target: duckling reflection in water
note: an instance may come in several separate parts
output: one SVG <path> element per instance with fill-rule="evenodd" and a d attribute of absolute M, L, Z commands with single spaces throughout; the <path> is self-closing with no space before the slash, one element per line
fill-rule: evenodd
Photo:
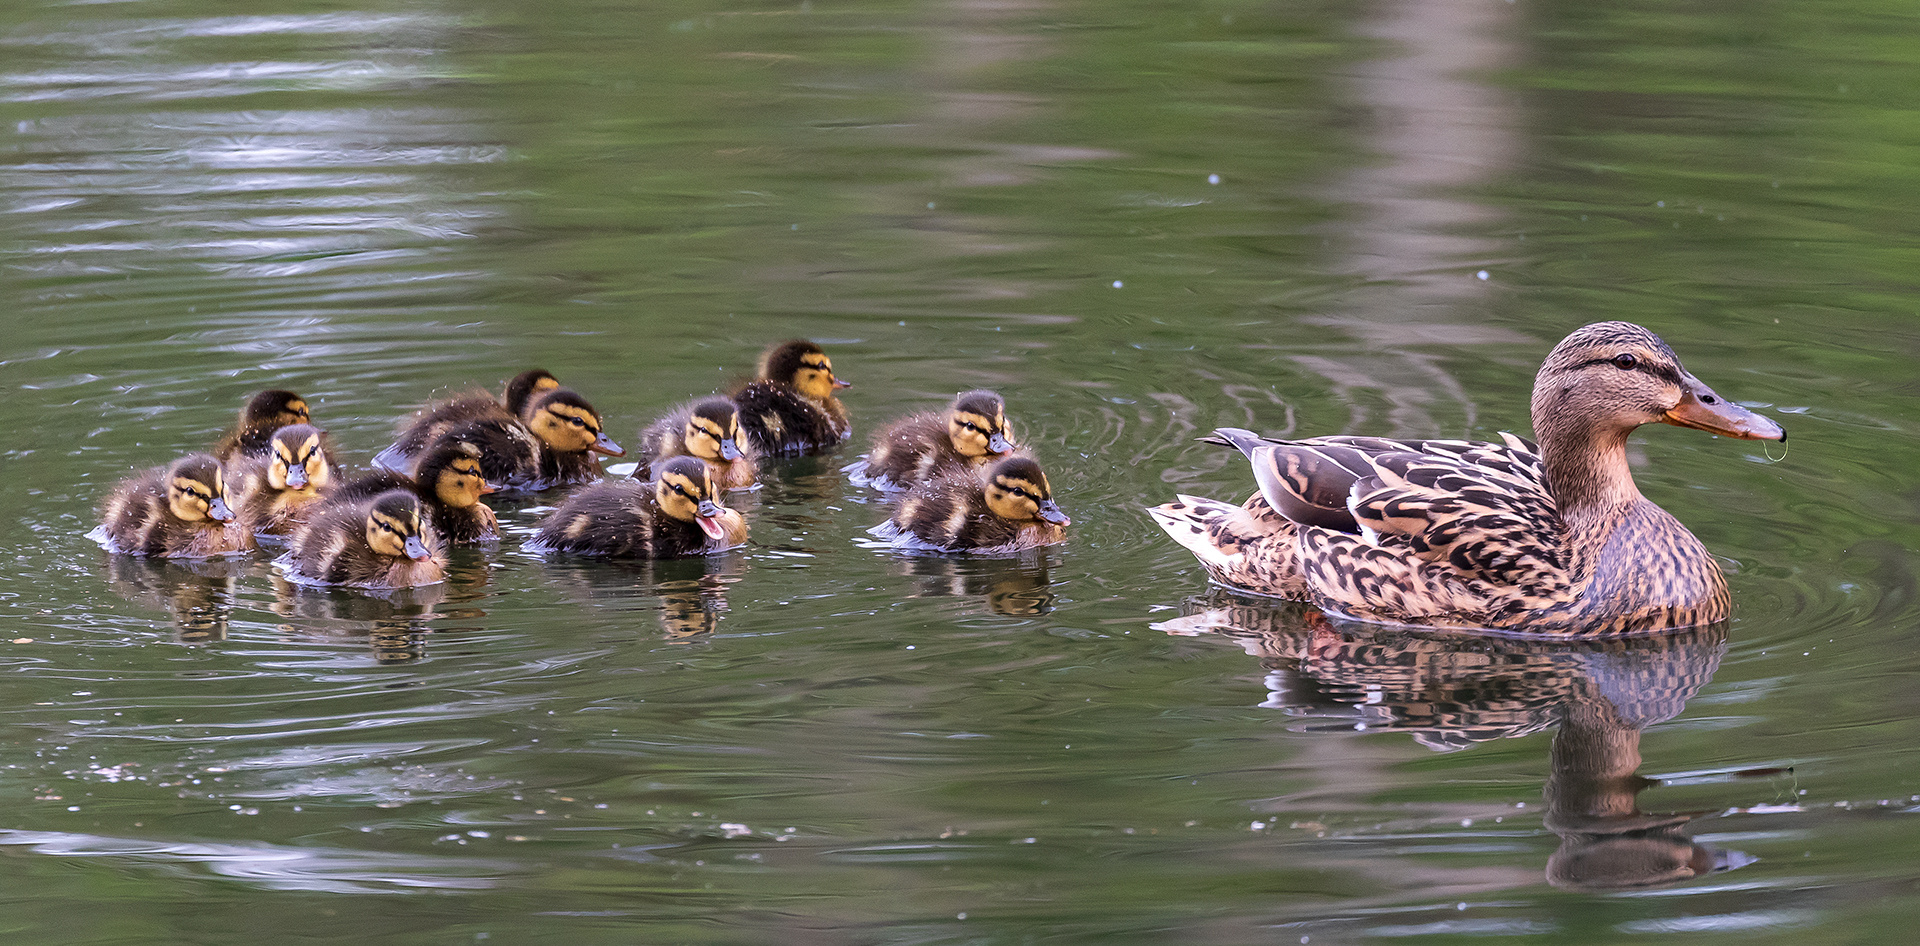
<path fill-rule="evenodd" d="M 449 616 L 437 609 L 451 594 L 446 583 L 385 590 L 373 595 L 357 589 L 298 583 L 275 574 L 273 612 L 287 620 L 279 629 L 287 635 L 310 639 L 352 641 L 364 638 L 373 658 L 382 664 L 403 663 L 425 657 L 427 635 L 434 631 L 433 623 Z"/>
<path fill-rule="evenodd" d="M 1047 479 L 1037 462 L 1026 456 L 1013 456 L 994 463 L 981 477 L 967 471 L 953 472 L 925 483 L 900 497 L 891 520 L 871 530 L 874 535 L 907 548 L 930 551 L 1006 554 L 1063 541 L 1070 520 L 1053 499 Z"/>
<path fill-rule="evenodd" d="M 724 554 L 677 558 L 617 560 L 588 562 L 566 557 L 548 557 L 545 562 L 545 581 L 563 591 L 569 599 L 597 609 L 634 614 L 653 613 L 669 642 L 689 642 L 713 634 L 729 610 L 728 589 L 742 578 L 743 556 Z"/>
<path fill-rule="evenodd" d="M 235 603 L 237 579 L 254 565 L 250 561 L 227 558 L 203 559 L 156 559 L 122 555 L 108 557 L 107 583 L 117 593 L 131 602 L 171 612 L 179 642 L 195 644 L 226 639 Z"/>
<path fill-rule="evenodd" d="M 855 483 L 887 491 L 903 490 L 954 472 L 976 473 L 995 460 L 1012 454 L 1017 447 L 1009 435 L 1003 399 L 993 391 L 977 390 L 959 393 L 945 410 L 917 413 L 889 424 L 875 435 L 867 455 L 843 469 Z"/>
<path fill-rule="evenodd" d="M 1015 558 L 986 558 L 975 556 L 899 555 L 901 569 L 913 582 L 912 597 L 980 597 L 990 612 L 1006 616 L 1035 616 L 1052 611 L 1055 597 L 1050 590 L 1050 561 L 1047 553 Z"/>
<path fill-rule="evenodd" d="M 88 535 L 110 552 L 165 558 L 207 558 L 251 550 L 256 546 L 251 531 L 238 522 L 229 502 L 225 475 L 221 464 L 210 454 L 186 455 L 165 466 L 152 468 L 116 485 L 101 507 L 101 524 Z"/>
<path fill-rule="evenodd" d="M 1182 636 L 1219 635 L 1233 639 L 1270 670 L 1268 706 L 1321 721 L 1308 729 L 1409 732 L 1422 746 L 1452 752 L 1486 741 L 1523 736 L 1555 727 L 1546 794 L 1546 826 L 1562 839 L 1547 864 L 1547 878 L 1556 885 L 1584 889 L 1631 889 L 1675 884 L 1752 862 L 1748 854 L 1700 846 L 1681 830 L 1694 815 L 1640 813 L 1634 796 L 1655 782 L 1637 775 L 1641 730 L 1681 714 L 1687 701 L 1711 678 L 1726 647 L 1725 625 L 1711 625 L 1653 637 L 1586 641 L 1522 639 L 1335 623 L 1311 608 L 1246 605 L 1222 593 L 1208 599 L 1215 606 L 1152 626 Z"/>

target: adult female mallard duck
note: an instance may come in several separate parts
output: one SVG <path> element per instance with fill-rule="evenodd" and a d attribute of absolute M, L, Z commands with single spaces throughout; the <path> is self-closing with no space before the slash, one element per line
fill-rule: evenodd
<path fill-rule="evenodd" d="M 1409 441 L 1337 436 L 1294 441 L 1269 441 L 1243 430 L 1222 428 L 1209 440 L 1235 446 L 1250 458 L 1260 491 L 1242 507 L 1188 496 L 1148 511 L 1172 537 L 1196 554 L 1215 582 L 1253 593 L 1311 601 L 1329 612 L 1384 623 L 1488 628 L 1568 636 L 1601 636 L 1710 623 L 1727 617 L 1731 601 L 1723 574 L 1702 544 L 1676 519 L 1639 494 L 1624 452 L 1628 435 L 1642 424 L 1661 422 L 1741 439 L 1785 440 L 1780 426 L 1722 398 L 1684 369 L 1671 349 L 1652 332 L 1628 322 L 1602 322 L 1577 329 L 1550 352 L 1535 378 L 1531 409 L 1539 446 L 1507 433 L 1500 444 L 1443 440 Z"/>
<path fill-rule="evenodd" d="M 340 485 L 328 498 L 328 503 L 360 503 L 392 490 L 412 491 L 421 501 L 435 530 L 451 544 L 473 544 L 499 539 L 497 516 L 481 498 L 496 491 L 485 478 L 480 465 L 481 450 L 469 442 L 455 440 L 436 444 L 421 457 L 411 478 L 388 470 L 374 470 Z"/>
<path fill-rule="evenodd" d="M 543 521 L 530 548 L 611 558 L 644 559 L 701 555 L 732 548 L 747 541 L 747 527 L 741 514 L 721 504 L 706 464 L 693 456 L 676 456 L 659 465 L 655 481 L 609 480 L 593 484 L 573 494 Z"/>
<path fill-rule="evenodd" d="M 214 446 L 212 454 L 223 463 L 230 464 L 242 458 L 265 458 L 271 453 L 270 440 L 275 432 L 285 426 L 311 423 L 310 410 L 304 398 L 294 392 L 276 389 L 258 392 L 243 405 L 235 425 Z"/>
<path fill-rule="evenodd" d="M 903 490 L 953 471 L 977 472 L 995 459 L 1014 453 L 1016 446 L 1009 437 L 1003 399 L 993 391 L 978 390 L 959 393 L 945 410 L 917 413 L 890 424 L 875 435 L 868 455 L 842 469 L 857 483 L 888 491 Z"/>
<path fill-rule="evenodd" d="M 293 536 L 288 551 L 275 562 L 289 579 L 299 583 L 383 590 L 434 584 L 444 579 L 445 560 L 444 543 L 428 521 L 418 498 L 409 490 L 394 490 L 357 503 L 330 503 L 318 512 Z"/>
<path fill-rule="evenodd" d="M 981 475 L 969 470 L 957 470 L 923 483 L 901 497 L 890 521 L 873 530 L 875 534 L 908 547 L 935 551 L 1004 554 L 1062 541 L 1069 518 L 1052 498 L 1047 479 L 1036 460 L 1017 454 L 994 463 Z"/>
<path fill-rule="evenodd" d="M 758 464 L 740 426 L 738 409 L 730 398 L 715 396 L 680 406 L 641 431 L 641 453 L 643 458 L 633 474 L 636 480 L 651 480 L 656 467 L 669 457 L 680 455 L 696 456 L 706 462 L 715 485 L 722 490 L 749 488 L 755 484 Z"/>
<path fill-rule="evenodd" d="M 755 379 L 732 396 L 745 436 L 759 454 L 778 456 L 817 453 L 839 444 L 849 436 L 852 428 L 845 407 L 833 393 L 852 384 L 836 377 L 830 360 L 819 346 L 807 340 L 794 340 L 775 346 L 763 355 Z"/>
<path fill-rule="evenodd" d="M 292 531 L 306 512 L 330 490 L 333 484 L 331 449 L 324 432 L 307 424 L 293 424 L 275 431 L 269 442 L 267 457 L 242 460 L 235 473 L 238 521 L 254 534 L 283 535 Z"/>
<path fill-rule="evenodd" d="M 174 558 L 205 558 L 254 549 L 253 532 L 236 522 L 234 513 L 229 505 L 223 468 L 211 454 L 193 453 L 118 483 L 101 507 L 101 525 L 88 535 L 109 551 L 144 556 Z"/>
<path fill-rule="evenodd" d="M 474 421 L 523 418 L 531 401 L 537 396 L 560 387 L 559 381 L 546 369 L 534 368 L 523 372 L 508 381 L 499 400 L 484 391 L 476 389 L 462 395 L 430 404 L 401 424 L 396 441 L 375 457 L 374 465 L 407 474 L 425 450 L 448 430 Z"/>

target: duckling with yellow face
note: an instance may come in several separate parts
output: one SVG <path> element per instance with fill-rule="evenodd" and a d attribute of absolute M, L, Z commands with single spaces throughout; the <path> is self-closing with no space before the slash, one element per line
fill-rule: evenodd
<path fill-rule="evenodd" d="M 652 479 L 654 469 L 670 456 L 693 455 L 705 462 L 716 487 L 722 490 L 748 488 L 755 484 L 757 473 L 757 463 L 740 424 L 738 411 L 733 401 L 726 397 L 716 396 L 681 406 L 647 427 L 641 434 L 643 460 L 633 474 L 635 479 Z"/>
<path fill-rule="evenodd" d="M 173 558 L 206 558 L 254 549 L 253 532 L 238 523 L 229 504 L 224 473 L 220 463 L 210 454 L 196 453 L 179 458 L 167 466 L 153 468 L 118 484 L 101 507 L 101 525 L 89 535 L 110 552 Z"/>
<path fill-rule="evenodd" d="M 330 447 L 324 432 L 307 424 L 295 424 L 277 429 L 270 440 L 268 457 L 242 461 L 234 475 L 238 521 L 254 534 L 284 535 L 292 531 L 303 517 L 333 486 L 333 467 Z"/>
<path fill-rule="evenodd" d="M 499 538 L 497 516 L 482 498 L 495 491 L 480 468 L 480 448 L 463 441 L 439 442 L 421 458 L 411 479 L 387 470 L 372 471 L 343 484 L 329 497 L 328 502 L 361 502 L 394 489 L 411 491 L 421 500 L 433 526 L 448 542 L 459 544 L 490 542 Z"/>
<path fill-rule="evenodd" d="M 405 474 L 410 473 L 423 453 L 449 430 L 476 421 L 522 418 L 534 398 L 562 386 L 552 373 L 544 369 L 534 368 L 523 372 L 508 381 L 499 400 L 482 390 L 474 390 L 456 397 L 430 404 L 401 424 L 395 443 L 383 450 L 374 460 L 376 466 Z"/>
<path fill-rule="evenodd" d="M 690 456 L 670 457 L 658 467 L 656 479 L 649 484 L 627 479 L 602 481 L 576 492 L 543 520 L 530 549 L 613 558 L 646 559 L 710 554 L 738 546 L 747 540 L 747 527 L 741 514 L 719 503 L 717 491 L 705 462 Z"/>
<path fill-rule="evenodd" d="M 845 408 L 834 393 L 852 384 L 836 377 L 830 360 L 819 346 L 807 340 L 793 340 L 774 347 L 762 356 L 756 379 L 731 396 L 738 409 L 740 424 L 753 450 L 764 455 L 782 456 L 818 453 L 831 448 L 848 438 L 852 428 Z"/>
<path fill-rule="evenodd" d="M 1046 476 L 1035 459 L 1018 455 L 996 461 L 980 475 L 968 470 L 954 471 L 922 484 L 901 497 L 891 520 L 875 530 L 876 534 L 897 540 L 904 546 L 940 551 L 1004 554 L 1062 541 L 1070 520 L 1053 499 Z"/>
<path fill-rule="evenodd" d="M 604 433 L 600 415 L 584 398 L 569 389 L 556 388 L 533 395 L 520 418 L 509 417 L 502 411 L 488 417 L 468 421 L 443 431 L 429 449 L 450 443 L 467 442 L 479 450 L 478 462 L 486 480 L 500 491 L 532 492 L 595 481 L 601 474 L 593 454 L 620 456 L 626 451 Z M 388 468 L 409 475 L 419 461 L 416 456 L 405 469 Z"/>
<path fill-rule="evenodd" d="M 421 502 L 411 491 L 393 490 L 361 502 L 327 504 L 293 535 L 288 551 L 275 562 L 289 579 L 299 583 L 383 590 L 434 584 L 444 579 L 446 561 L 443 541 L 428 520 Z"/>
<path fill-rule="evenodd" d="M 241 410 L 235 426 L 226 433 L 211 451 L 222 463 L 231 464 L 240 459 L 265 459 L 272 453 L 271 440 L 275 432 L 285 426 L 311 423 L 310 409 L 304 398 L 294 392 L 278 389 L 261 391 L 251 397 Z"/>
<path fill-rule="evenodd" d="M 993 391 L 978 390 L 959 393 L 945 410 L 919 413 L 894 422 L 877 433 L 867 456 L 843 469 L 856 483 L 887 491 L 903 490 L 952 472 L 978 472 L 994 460 L 1011 454 L 1017 449 L 1008 432 L 1003 399 Z"/>

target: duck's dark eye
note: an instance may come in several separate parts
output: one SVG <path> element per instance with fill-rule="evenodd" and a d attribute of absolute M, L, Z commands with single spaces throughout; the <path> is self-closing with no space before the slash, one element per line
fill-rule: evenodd
<path fill-rule="evenodd" d="M 1612 363 L 1618 368 L 1622 370 L 1632 370 L 1637 367 L 1639 362 L 1637 357 L 1631 353 L 1622 353 L 1617 355 L 1612 359 Z"/>

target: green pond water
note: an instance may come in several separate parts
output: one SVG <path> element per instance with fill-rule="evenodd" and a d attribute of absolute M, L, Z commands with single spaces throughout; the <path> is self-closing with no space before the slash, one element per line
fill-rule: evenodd
<path fill-rule="evenodd" d="M 1920 393 L 1920 19 L 1901 3 L 1191 2 L 1040 0 L 925 2 L 26 2 L 0 7 L 0 474 L 12 512 L 0 520 L 0 746 L 0 927 L 8 944 L 495 943 L 1887 943 L 1920 922 L 1920 590 L 1915 394 Z M 84 537 L 115 480 L 211 442 L 255 389 L 294 388 L 357 465 L 419 404 L 542 365 L 590 397 L 623 443 L 667 407 L 739 381 L 768 342 L 816 338 L 845 378 L 857 437 L 972 386 L 998 389 L 1074 522 L 1066 544 L 1006 561 L 903 556 L 869 541 L 886 507 L 837 471 L 860 450 L 778 463 L 743 507 L 754 541 L 736 554 L 643 567 L 541 559 L 520 547 L 553 495 L 498 503 L 507 541 L 456 554 L 451 582 L 394 599 L 289 589 L 264 560 L 174 565 L 109 556 Z M 1788 428 L 1791 452 L 1658 426 L 1631 443 L 1639 483 L 1722 558 L 1736 606 L 1726 625 L 1648 640 L 1577 646 L 1371 629 L 1224 594 L 1141 511 L 1180 492 L 1240 499 L 1253 488 L 1245 462 L 1194 437 L 1223 424 L 1271 433 L 1478 437 L 1523 430 L 1533 369 L 1567 330 L 1598 319 L 1631 319 L 1659 331 L 1701 379 Z"/>

